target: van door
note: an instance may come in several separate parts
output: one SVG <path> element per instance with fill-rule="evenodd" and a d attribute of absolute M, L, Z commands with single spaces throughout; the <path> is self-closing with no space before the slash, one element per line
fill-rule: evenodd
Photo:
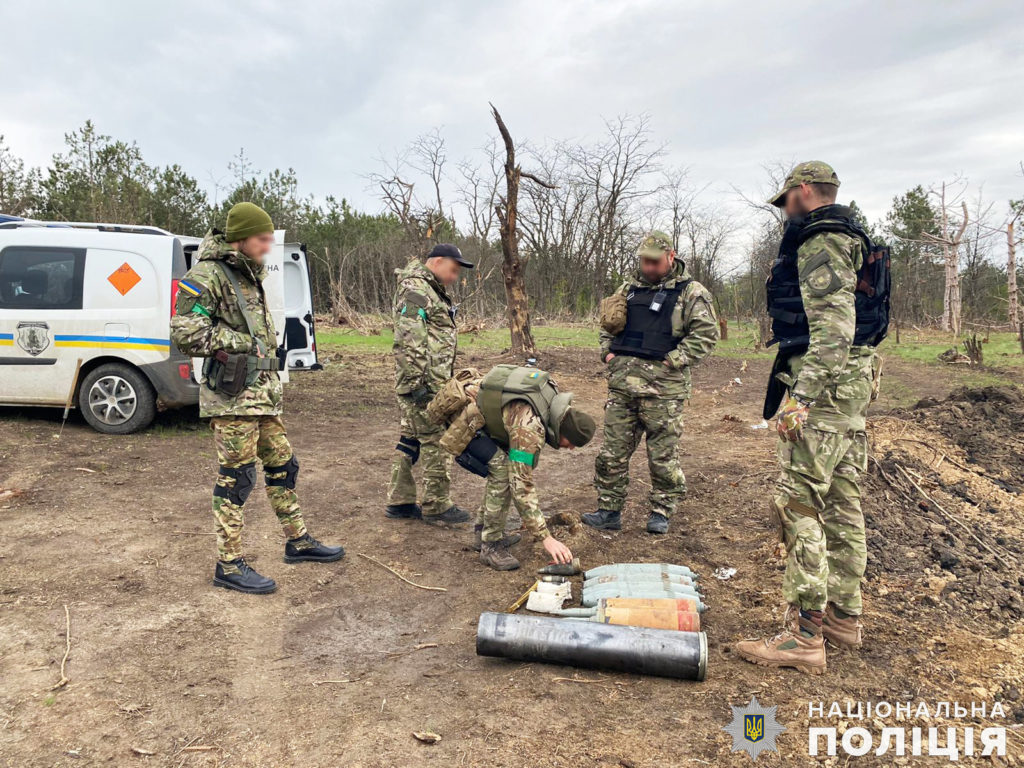
<path fill-rule="evenodd" d="M 58 348 L 57 339 L 74 332 L 83 304 L 83 286 L 87 249 L 58 246 L 23 246 L 11 245 L 0 250 L 0 380 L 2 384 L 0 399 L 7 402 L 60 405 L 66 403 L 74 378 L 78 355 Z"/>
<path fill-rule="evenodd" d="M 284 271 L 285 341 L 288 352 L 288 368 L 320 370 L 317 358 L 315 337 L 312 296 L 307 255 L 304 244 L 287 244 L 284 250 L 283 266 Z"/>

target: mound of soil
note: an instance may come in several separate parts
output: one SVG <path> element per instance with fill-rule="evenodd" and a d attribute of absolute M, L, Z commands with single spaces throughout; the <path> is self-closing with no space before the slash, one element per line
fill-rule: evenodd
<path fill-rule="evenodd" d="M 912 583 L 924 588 L 904 592 L 909 608 L 942 612 L 952 618 L 980 622 L 998 632 L 1024 617 L 1024 496 L 1021 479 L 1024 475 L 1024 393 L 1013 387 L 958 388 L 943 400 L 922 400 L 909 410 L 874 419 L 871 428 L 875 462 L 866 484 L 866 493 L 874 495 L 877 503 L 868 506 L 869 577 L 903 591 Z"/>

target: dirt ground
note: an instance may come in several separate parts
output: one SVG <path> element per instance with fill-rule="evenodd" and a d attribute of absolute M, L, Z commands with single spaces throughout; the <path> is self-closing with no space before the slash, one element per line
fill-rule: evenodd
<path fill-rule="evenodd" d="M 469 527 L 443 529 L 383 517 L 383 501 L 397 428 L 389 356 L 333 351 L 324 372 L 296 375 L 286 390 L 286 422 L 302 466 L 299 491 L 313 534 L 348 550 L 340 564 L 286 566 L 279 529 L 262 493 L 250 497 L 245 540 L 250 562 L 280 585 L 273 596 L 245 596 L 210 587 L 215 555 L 208 498 L 217 465 L 209 432 L 193 412 L 163 414 L 152 430 L 125 438 L 97 435 L 74 416 L 61 432 L 58 413 L 0 409 L 0 766 L 115 766 L 743 766 L 751 764 L 721 729 L 755 693 L 787 729 L 759 765 L 818 765 L 807 752 L 808 701 L 1004 701 L 1009 758 L 985 765 L 1024 765 L 1024 569 L 1024 394 L 1015 389 L 964 390 L 940 369 L 891 363 L 888 378 L 921 398 L 917 407 L 897 411 L 884 394 L 872 410 L 873 461 L 865 489 L 871 559 L 865 588 L 867 641 L 860 653 L 829 653 L 827 676 L 815 678 L 750 666 L 733 655 L 734 641 L 778 629 L 782 569 L 764 511 L 774 472 L 774 437 L 757 424 L 767 362 L 715 359 L 698 369 L 681 452 L 691 493 L 664 538 L 643 533 L 647 472 L 639 452 L 622 533 L 598 533 L 575 524 L 554 527 L 587 567 L 626 561 L 681 562 L 703 573 L 710 610 L 703 616 L 710 647 L 707 681 L 694 683 L 476 657 L 474 627 L 482 610 L 503 610 L 530 585 L 542 551 L 527 542 L 515 549 L 525 568 L 512 574 L 487 571 L 468 547 Z M 545 511 L 571 520 L 595 505 L 590 481 L 598 440 L 579 452 L 544 452 L 537 480 Z M 605 396 L 600 366 L 592 350 L 558 350 L 539 362 L 598 415 Z M 455 468 L 454 497 L 474 509 L 483 482 Z M 869 757 L 852 760 L 856 765 L 945 764 L 946 759 Z M 356 553 L 371 555 L 419 583 L 447 588 L 445 593 L 415 589 Z M 71 615 L 67 686 L 54 691 L 65 650 L 65 605 Z M 414 730 L 440 733 L 442 741 L 426 746 L 412 737 Z M 500 357 L 475 354 L 463 359 L 482 368 Z M 710 576 L 720 566 L 738 569 L 726 582 Z"/>

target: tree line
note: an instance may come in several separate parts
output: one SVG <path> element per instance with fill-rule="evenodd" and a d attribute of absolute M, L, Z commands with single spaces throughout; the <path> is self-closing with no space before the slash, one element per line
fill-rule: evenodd
<path fill-rule="evenodd" d="M 362 315 L 389 312 L 395 269 L 439 242 L 455 242 L 479 267 L 466 273 L 455 291 L 465 316 L 479 319 L 504 316 L 507 300 L 502 274 L 501 218 L 507 192 L 505 147 L 500 137 L 491 137 L 469 158 L 453 158 L 440 128 L 413 139 L 390 157 L 380 158 L 364 182 L 381 204 L 375 211 L 358 211 L 343 197 L 302 195 L 294 170 L 258 171 L 243 150 L 228 163 L 228 183 L 214 183 L 213 194 L 178 164 L 158 168 L 146 162 L 137 144 L 108 137 L 89 122 L 65 136 L 65 145 L 45 168 L 29 168 L 0 137 L 0 212 L 49 220 L 155 225 L 183 235 L 198 235 L 223 222 L 228 207 L 244 199 L 262 206 L 291 239 L 308 245 L 316 305 L 342 322 L 358 324 Z M 692 181 L 686 168 L 669 164 L 667 146 L 656 139 L 646 114 L 607 120 L 599 137 L 589 141 L 516 142 L 517 163 L 523 167 L 516 219 L 518 254 L 531 315 L 544 319 L 590 318 L 601 300 L 634 265 L 633 252 L 642 233 L 655 228 L 669 232 L 695 278 L 713 290 L 721 315 L 762 319 L 765 282 L 784 224 L 777 209 L 762 203 L 789 171 L 780 163 L 765 167 L 762 190 L 735 190 L 740 206 L 728 209 Z M 982 187 L 957 176 L 943 182 L 919 185 L 896 196 L 880 221 L 867 222 L 854 201 L 849 201 L 874 239 L 891 246 L 894 281 L 893 308 L 897 323 L 942 327 L 959 333 L 964 323 L 1017 326 L 1024 266 L 1014 259 L 1024 200 L 996 201 L 984 198 Z"/>

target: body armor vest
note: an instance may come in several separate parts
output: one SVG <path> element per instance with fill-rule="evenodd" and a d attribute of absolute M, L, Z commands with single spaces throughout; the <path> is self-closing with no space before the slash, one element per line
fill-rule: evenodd
<path fill-rule="evenodd" d="M 679 298 L 689 281 L 678 281 L 674 287 L 630 287 L 627 296 L 627 319 L 625 328 L 612 340 L 610 351 L 616 354 L 661 360 L 678 345 L 680 339 L 673 334 L 672 323 L 673 310 Z"/>
<path fill-rule="evenodd" d="M 548 444 L 557 449 L 559 442 L 558 427 L 572 398 L 570 393 L 559 393 L 557 387 L 546 372 L 534 368 L 503 364 L 494 367 L 482 380 L 477 398 L 477 404 L 485 420 L 484 429 L 498 444 L 507 449 L 509 440 L 502 416 L 502 408 L 512 401 L 523 400 L 529 403 L 538 414 L 545 426 L 545 439 Z"/>
<path fill-rule="evenodd" d="M 877 346 L 886 336 L 889 321 L 890 261 L 888 248 L 874 245 L 862 227 L 852 217 L 852 211 L 847 206 L 829 205 L 815 210 L 806 216 L 789 220 L 766 286 L 768 312 L 772 319 L 772 337 L 768 345 L 779 343 L 780 354 L 793 355 L 806 351 L 810 336 L 808 322 L 801 297 L 797 258 L 799 246 L 812 237 L 823 232 L 839 232 L 859 239 L 863 243 L 864 258 L 858 273 L 855 295 L 856 323 L 853 345 Z"/>

